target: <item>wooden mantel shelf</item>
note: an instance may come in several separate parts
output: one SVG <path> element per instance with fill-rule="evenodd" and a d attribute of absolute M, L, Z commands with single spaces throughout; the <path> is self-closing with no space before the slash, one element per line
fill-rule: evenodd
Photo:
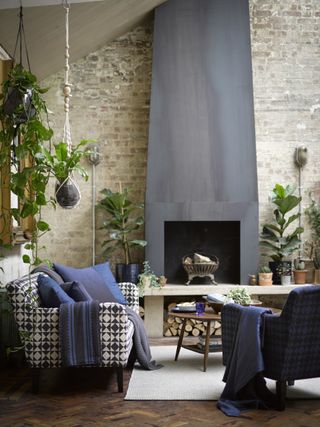
<path fill-rule="evenodd" d="M 163 337 L 163 326 L 164 298 L 166 296 L 199 296 L 206 295 L 211 293 L 226 294 L 231 290 L 236 288 L 240 285 L 231 284 L 203 285 L 166 284 L 163 288 L 145 288 L 144 299 L 144 307 L 145 311 L 144 316 L 145 327 L 149 337 Z M 294 285 L 296 284 L 283 286 L 282 285 L 262 286 L 240 286 L 245 288 L 250 295 L 288 295 L 292 289 L 302 285 Z"/>

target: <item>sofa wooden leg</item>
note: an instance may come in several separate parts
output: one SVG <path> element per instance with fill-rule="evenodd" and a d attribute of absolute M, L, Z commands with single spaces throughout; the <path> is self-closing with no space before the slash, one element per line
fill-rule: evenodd
<path fill-rule="evenodd" d="M 35 395 L 36 394 L 39 392 L 39 388 L 40 372 L 40 368 L 32 368 L 32 391 Z"/>
<path fill-rule="evenodd" d="M 117 370 L 117 380 L 118 388 L 118 392 L 121 393 L 123 392 L 123 369 L 122 367 L 118 367 Z"/>
<path fill-rule="evenodd" d="M 286 387 L 287 389 L 286 381 L 284 381 L 278 380 L 276 383 L 276 388 L 278 403 L 278 409 L 281 411 L 285 409 Z"/>

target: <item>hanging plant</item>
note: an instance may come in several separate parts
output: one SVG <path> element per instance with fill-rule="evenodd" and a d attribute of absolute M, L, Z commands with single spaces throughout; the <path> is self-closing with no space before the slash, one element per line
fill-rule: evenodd
<path fill-rule="evenodd" d="M 54 145 L 54 155 L 48 150 L 44 149 L 43 152 L 45 156 L 47 166 L 57 181 L 55 189 L 55 194 L 58 204 L 65 208 L 72 208 L 78 204 L 80 200 L 80 192 L 78 186 L 73 177 L 74 172 L 78 172 L 87 182 L 88 178 L 88 175 L 85 169 L 80 164 L 82 157 L 90 155 L 90 151 L 81 149 L 84 146 L 90 141 L 83 140 L 77 145 L 71 147 L 70 152 L 68 149 L 68 143 L 62 142 Z"/>
<path fill-rule="evenodd" d="M 41 114 L 47 114 L 46 105 L 41 95 L 47 91 L 38 85 L 36 76 L 23 68 L 21 64 L 17 64 L 8 74 L 8 78 L 3 84 L 3 92 L 1 96 L 0 115 L 1 126 L 0 137 L 0 168 L 9 167 L 10 172 L 9 181 L 10 191 L 18 197 L 19 202 L 18 207 L 11 208 L 9 217 L 14 218 L 19 224 L 21 219 L 33 216 L 33 229 L 28 231 L 31 235 L 31 242 L 27 244 L 27 249 L 31 249 L 33 253 L 33 264 L 38 265 L 41 261 L 38 255 L 38 239 L 41 235 L 49 230 L 49 225 L 42 219 L 41 212 L 42 207 L 53 200 L 46 198 L 45 192 L 51 173 L 43 162 L 43 156 L 42 152 L 45 141 L 49 141 L 53 134 L 52 130 L 43 124 Z M 25 104 L 22 96 L 20 97 L 21 103 L 16 104 L 13 111 L 8 111 L 8 97 L 14 88 L 22 94 L 26 89 L 32 93 L 32 114 L 25 116 L 26 120 L 18 120 L 25 112 Z M 24 262 L 31 262 L 31 258 L 24 254 Z"/>
<path fill-rule="evenodd" d="M 46 152 L 47 159 L 52 168 L 53 173 L 57 180 L 55 192 L 57 202 L 62 207 L 68 209 L 76 207 L 79 203 L 81 198 L 80 190 L 73 176 L 73 172 L 77 171 L 87 180 L 88 176 L 84 169 L 79 164 L 80 160 L 86 153 L 90 155 L 90 152 L 81 150 L 81 147 L 89 141 L 83 140 L 75 147 L 72 146 L 71 133 L 69 118 L 69 114 L 71 91 L 71 85 L 69 81 L 69 12 L 70 6 L 68 1 L 63 1 L 63 6 L 65 10 L 65 79 L 63 92 L 64 96 L 64 103 L 65 121 L 64 126 L 63 141 L 55 146 L 55 157 L 52 157 L 50 153 Z"/>
<path fill-rule="evenodd" d="M 5 95 L 3 103 L 3 110 L 6 115 L 10 117 L 13 123 L 17 126 L 22 123 L 24 123 L 36 115 L 36 108 L 34 104 L 41 102 L 41 98 L 39 95 L 44 93 L 47 90 L 42 89 L 38 86 L 36 77 L 29 71 L 24 69 L 21 64 L 17 64 L 12 70 L 10 74 L 9 79 L 5 81 L 4 87 Z"/>

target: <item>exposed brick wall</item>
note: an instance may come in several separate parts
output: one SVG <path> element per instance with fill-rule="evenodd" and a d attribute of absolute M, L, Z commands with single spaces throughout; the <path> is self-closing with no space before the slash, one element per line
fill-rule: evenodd
<path fill-rule="evenodd" d="M 104 188 L 119 190 L 119 182 L 125 187 L 131 188 L 133 201 L 144 202 L 146 173 L 147 137 L 148 132 L 152 58 L 152 21 L 143 25 L 71 65 L 70 80 L 73 85 L 72 90 L 70 119 L 73 143 L 77 143 L 82 139 L 93 139 L 99 144 L 101 155 L 101 162 L 96 168 L 96 184 L 97 200 L 102 196 L 98 193 Z M 91 185 L 92 169 L 88 164 L 90 178 L 88 182 L 84 182 L 77 176 L 77 181 L 81 188 L 82 198 L 80 206 L 70 211 L 63 210 L 59 206 L 56 211 L 50 208 L 45 209 L 44 215 L 52 227 L 52 231 L 43 238 L 47 256 L 54 261 L 80 267 L 90 265 L 92 258 L 92 222 Z M 45 80 L 44 85 L 52 87 L 47 96 L 48 108 L 54 112 L 49 118 L 55 133 L 55 141 L 61 139 L 64 119 L 62 89 L 63 83 L 63 71 Z M 97 230 L 97 260 L 102 262 L 101 243 L 106 237 L 103 231 Z M 97 226 L 101 224 L 102 212 L 97 211 Z M 136 251 L 136 259 L 143 260 L 143 251 Z"/>
<path fill-rule="evenodd" d="M 272 216 L 272 206 L 268 201 L 268 197 L 275 183 L 298 185 L 298 170 L 293 161 L 294 151 L 298 145 L 305 144 L 309 151 L 309 163 L 302 171 L 303 185 L 303 206 L 308 205 L 308 192 L 314 188 L 319 181 L 318 167 L 320 158 L 319 138 L 320 124 L 320 45 L 319 38 L 320 16 L 320 2 L 316 0 L 250 0 L 254 95 L 260 213 L 260 224 Z M 97 169 L 97 192 L 106 187 L 117 189 L 119 181 L 134 189 L 134 198 L 140 201 L 144 199 L 152 53 L 152 23 L 149 22 L 73 64 L 71 68 L 72 88 L 72 100 L 71 123 L 74 143 L 84 137 L 98 140 L 102 154 L 102 160 Z M 82 200 L 80 207 L 69 212 L 58 209 L 55 213 L 49 209 L 44 213 L 54 230 L 44 239 L 50 259 L 77 266 L 88 265 L 91 261 L 91 191 L 90 182 L 81 182 Z M 45 81 L 52 88 L 48 96 L 48 107 L 55 112 L 51 119 L 56 136 L 61 135 L 63 124 L 63 101 L 61 93 L 63 73 L 58 73 Z M 97 254 L 101 260 L 100 242 L 103 238 L 102 231 L 97 232 Z"/>
<path fill-rule="evenodd" d="M 272 204 L 268 202 L 268 197 L 275 183 L 298 185 L 298 169 L 294 163 L 295 148 L 302 144 L 307 146 L 309 154 L 309 161 L 302 171 L 302 180 L 303 210 L 309 203 L 308 193 L 318 185 L 320 176 L 319 171 L 320 149 L 319 144 L 320 124 L 319 120 L 320 110 L 320 45 L 319 38 L 320 16 L 320 2 L 316 0 L 302 0 L 298 1 L 282 0 L 250 0 L 252 52 L 255 117 L 258 175 L 260 216 L 260 223 L 264 222 L 272 216 Z M 301 222 L 307 227 L 304 216 Z M 303 237 L 308 238 L 308 229 Z"/>

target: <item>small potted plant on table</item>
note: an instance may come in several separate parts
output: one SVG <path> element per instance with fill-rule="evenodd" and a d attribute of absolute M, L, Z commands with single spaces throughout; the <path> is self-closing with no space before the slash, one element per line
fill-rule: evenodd
<path fill-rule="evenodd" d="M 259 275 L 259 285 L 262 286 L 267 286 L 272 285 L 272 278 L 273 274 L 268 266 L 263 266 L 260 268 Z"/>
<path fill-rule="evenodd" d="M 298 259 L 295 259 L 294 262 L 294 266 L 295 268 L 293 272 L 294 274 L 294 279 L 296 284 L 306 284 L 306 280 L 307 272 L 308 272 L 305 268 L 305 263 L 302 261 Z"/>

